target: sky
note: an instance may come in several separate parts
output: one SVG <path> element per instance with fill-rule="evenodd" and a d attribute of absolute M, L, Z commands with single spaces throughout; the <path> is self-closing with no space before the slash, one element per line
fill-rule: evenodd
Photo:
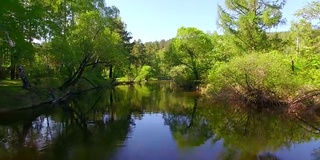
<path fill-rule="evenodd" d="M 223 5 L 225 0 L 106 0 L 107 5 L 111 6 L 114 5 L 120 10 L 120 15 L 122 19 L 127 25 L 127 30 L 132 33 L 133 39 L 140 39 L 144 42 L 168 39 L 175 37 L 178 28 L 183 27 L 195 27 L 205 32 L 221 31 L 217 26 L 217 8 L 218 4 Z M 278 31 L 285 31 L 290 29 L 290 22 L 296 19 L 293 15 L 295 11 L 303 7 L 307 2 L 311 2 L 313 0 L 288 0 L 282 11 L 287 23 L 286 25 L 279 26 L 273 30 Z"/>

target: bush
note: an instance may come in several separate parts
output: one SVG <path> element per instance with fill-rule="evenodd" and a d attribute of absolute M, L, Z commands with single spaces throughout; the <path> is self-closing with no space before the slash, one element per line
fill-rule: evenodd
<path fill-rule="evenodd" d="M 291 61 L 290 57 L 279 53 L 274 51 L 269 53 L 254 53 L 250 54 L 240 57 L 234 57 L 230 62 L 226 63 L 222 63 L 217 65 L 211 69 L 209 74 L 208 81 L 209 84 L 206 89 L 206 93 L 216 95 L 220 94 L 227 89 L 228 90 L 232 90 L 248 99 L 256 102 L 257 101 L 267 99 L 286 99 L 291 98 L 297 94 L 298 90 L 304 84 L 297 76 L 293 74 Z"/>
<path fill-rule="evenodd" d="M 142 67 L 138 74 L 138 76 L 137 76 L 135 81 L 141 81 L 149 79 L 151 77 L 152 69 L 150 66 L 146 66 L 146 65 Z"/>
<path fill-rule="evenodd" d="M 313 89 L 318 88 L 320 87 L 320 55 L 318 54 L 316 54 L 311 56 L 305 57 L 304 56 L 294 57 L 295 61 L 295 73 L 300 79 L 300 80 L 304 82 L 305 86 L 306 86 Z"/>

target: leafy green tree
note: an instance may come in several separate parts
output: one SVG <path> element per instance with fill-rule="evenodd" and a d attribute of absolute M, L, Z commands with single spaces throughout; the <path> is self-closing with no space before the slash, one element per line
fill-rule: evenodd
<path fill-rule="evenodd" d="M 165 52 L 169 50 L 168 49 L 171 44 L 172 40 L 160 40 L 162 41 L 147 42 L 143 45 L 145 45 L 146 57 L 146 64 L 152 68 L 152 76 L 155 77 L 162 78 L 166 78 L 168 75 L 168 66 L 166 63 L 165 56 Z"/>
<path fill-rule="evenodd" d="M 145 46 L 140 39 L 138 40 L 133 42 L 133 45 L 129 59 L 130 59 L 130 66 L 128 71 L 128 75 L 129 81 L 133 82 L 134 81 L 138 79 L 136 78 L 139 77 L 138 81 L 142 80 L 141 77 L 143 77 L 147 76 L 148 73 L 149 75 L 150 70 L 150 66 L 147 67 L 147 58 L 146 53 Z M 141 75 L 142 74 L 144 75 Z"/>
<path fill-rule="evenodd" d="M 109 27 L 110 27 L 112 31 L 117 33 L 119 34 L 121 39 L 122 45 L 118 52 L 119 58 L 121 57 L 121 59 L 117 59 L 113 60 L 109 66 L 109 78 L 114 80 L 115 76 L 124 76 L 125 71 L 130 62 L 128 57 L 130 57 L 130 53 L 133 47 L 133 43 L 131 43 L 131 39 L 132 39 L 131 33 L 126 30 L 126 25 L 121 19 L 119 15 L 119 11 L 117 8 L 113 7 L 109 7 L 108 12 L 113 13 L 112 20 Z M 117 71 L 114 73 L 112 72 Z"/>
<path fill-rule="evenodd" d="M 11 70 L 11 78 L 13 79 L 16 74 L 16 65 L 27 65 L 32 68 L 36 68 L 37 64 L 31 62 L 42 62 L 41 61 L 40 52 L 37 56 L 37 60 L 35 61 L 35 53 L 43 50 L 38 48 L 37 52 L 33 41 L 38 40 L 49 42 L 54 39 L 59 39 L 60 42 L 66 42 L 66 36 L 72 32 L 68 32 L 76 25 L 76 19 L 82 14 L 88 11 L 94 11 L 105 12 L 110 16 L 115 13 L 110 12 L 115 8 L 105 6 L 103 0 L 89 0 L 73 1 L 69 0 L 53 1 L 46 1 L 34 0 L 35 1 L 24 0 L 20 1 L 16 0 L 11 1 L 6 1 L 0 2 L 1 7 L 0 12 L 0 26 L 1 48 L 3 48 L 0 54 L 5 55 L 6 59 L 1 60 L 1 65 L 5 67 L 10 66 Z M 11 41 L 13 45 L 9 46 L 9 41 Z M 37 68 L 36 72 L 40 71 Z M 70 53 L 68 52 L 64 54 Z"/>
<path fill-rule="evenodd" d="M 236 47 L 232 50 L 234 50 L 238 53 L 248 52 L 255 51 L 270 50 L 270 42 L 268 37 L 266 33 L 266 30 L 285 22 L 283 21 L 282 16 L 281 10 L 285 4 L 285 0 L 274 0 L 270 1 L 264 0 L 225 0 L 225 7 L 218 5 L 218 11 L 219 17 L 218 24 L 223 30 L 225 34 L 232 43 L 231 47 Z"/>
<path fill-rule="evenodd" d="M 302 8 L 298 10 L 295 14 L 296 17 L 302 17 L 299 22 L 292 23 L 290 35 L 291 33 L 291 41 L 294 41 L 295 48 L 297 52 L 297 53 L 301 53 L 303 55 L 310 54 L 308 55 L 315 53 L 319 51 L 319 31 L 317 30 L 320 16 L 319 17 L 320 9 L 320 2 L 318 1 L 312 1 Z M 313 22 L 317 22 L 316 26 Z"/>
<path fill-rule="evenodd" d="M 0 2 L 1 7 L 0 12 L 0 40 L 2 41 L 0 44 L 3 49 L 0 55 L 4 55 L 8 58 L 0 65 L 5 66 L 10 65 L 10 75 L 11 79 L 15 79 L 17 74 L 16 75 L 17 66 L 24 63 L 29 62 L 33 60 L 34 52 L 33 44 L 32 43 L 34 38 L 39 38 L 44 29 L 45 25 L 43 21 L 43 15 L 45 15 L 44 3 L 40 1 L 33 1 L 31 2 L 26 0 L 22 1 L 12 0 L 14 1 L 6 1 Z"/>
<path fill-rule="evenodd" d="M 300 21 L 296 23 L 292 23 L 290 35 L 291 40 L 292 48 L 294 48 L 297 54 L 308 55 L 316 53 L 317 45 L 317 44 L 319 40 L 319 36 L 318 36 L 316 31 L 313 28 L 311 22 L 306 21 L 306 19 L 301 19 Z"/>
<path fill-rule="evenodd" d="M 214 62 L 213 55 L 212 50 L 213 52 L 213 45 L 211 39 L 209 35 L 195 28 L 188 28 L 182 27 L 178 29 L 177 36 L 173 39 L 172 46 L 166 54 L 166 58 L 168 62 L 172 67 L 177 66 L 184 66 L 187 70 L 191 72 L 190 77 L 188 81 L 195 84 L 199 84 L 199 81 L 203 80 L 207 71 L 211 68 Z"/>
<path fill-rule="evenodd" d="M 146 55 L 145 46 L 139 38 L 138 40 L 133 42 L 133 46 L 132 48 L 130 57 L 132 64 L 137 66 L 142 64 L 146 63 Z"/>
<path fill-rule="evenodd" d="M 170 66 L 167 62 L 166 57 L 166 53 L 170 52 L 171 47 L 172 43 L 172 39 L 165 41 L 160 41 L 160 49 L 156 54 L 156 65 L 157 63 L 156 72 L 158 76 L 161 76 L 158 78 L 163 78 L 167 79 L 169 75 Z"/>
<path fill-rule="evenodd" d="M 315 20 L 319 21 L 320 15 L 320 2 L 318 1 L 313 1 L 311 2 L 310 2 L 305 6 L 301 9 L 296 12 L 295 15 L 297 16 L 301 16 L 306 19 L 309 20 Z"/>
<path fill-rule="evenodd" d="M 76 84 L 85 72 L 86 68 L 92 67 L 90 72 L 94 70 L 97 65 L 102 64 L 109 65 L 111 57 L 117 54 L 117 48 L 121 48 L 121 40 L 119 34 L 111 31 L 106 25 L 109 20 L 107 16 L 103 14 L 96 11 L 90 11 L 92 12 L 87 12 L 79 16 L 76 20 L 77 25 L 70 30 L 70 33 L 66 37 L 68 41 L 62 42 L 69 46 L 65 49 L 61 48 L 61 51 L 66 50 L 70 53 L 66 55 L 62 53 L 61 56 L 69 56 L 64 63 L 68 63 L 73 65 L 70 65 L 71 76 L 68 76 L 68 80 L 61 86 L 61 89 L 71 86 Z M 57 47 L 61 47 L 59 41 Z M 74 66 L 78 66 L 77 68 Z"/>
<path fill-rule="evenodd" d="M 214 33 L 210 35 L 212 40 L 213 45 L 214 43 L 214 48 L 213 50 L 215 54 L 213 56 L 216 61 L 222 62 L 226 62 L 230 60 L 231 58 L 235 56 L 234 51 L 230 50 L 230 45 L 234 45 L 230 42 L 228 38 L 229 36 L 224 35 L 220 35 L 216 32 L 214 32 Z"/>

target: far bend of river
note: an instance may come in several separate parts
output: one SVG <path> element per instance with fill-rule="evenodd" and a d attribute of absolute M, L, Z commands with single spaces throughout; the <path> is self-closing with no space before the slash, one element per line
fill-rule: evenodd
<path fill-rule="evenodd" d="M 70 102 L 59 106 L 45 106 L 31 110 L 20 111 L 4 117 L 0 117 L 0 160 L 103 160 L 108 159 L 117 160 L 200 160 L 223 159 L 227 160 L 240 159 L 246 160 L 257 159 L 264 159 L 273 160 L 277 159 L 292 160 L 303 160 L 320 159 L 320 147 L 319 132 L 307 127 L 302 123 L 282 116 L 243 110 L 221 105 L 214 105 L 207 103 L 198 94 L 187 92 L 174 92 L 170 87 L 170 83 L 148 83 L 143 85 L 125 86 L 119 86 L 112 90 L 103 90 L 99 92 L 91 92 L 75 98 Z"/>

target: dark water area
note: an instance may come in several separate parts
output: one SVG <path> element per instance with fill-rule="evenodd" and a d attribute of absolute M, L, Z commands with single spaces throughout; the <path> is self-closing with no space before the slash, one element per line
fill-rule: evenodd
<path fill-rule="evenodd" d="M 103 90 L 91 92 L 81 95 L 64 104 L 52 106 L 44 106 L 31 110 L 24 110 L 0 116 L 0 160 L 102 160 L 106 159 L 123 160 L 141 160 L 145 159 L 152 160 L 171 160 L 242 159 L 246 160 L 255 159 L 272 159 L 297 160 L 320 159 L 320 148 L 319 131 L 299 121 L 284 116 L 250 110 L 245 110 L 230 106 L 209 103 L 198 94 L 190 92 L 176 92 L 170 88 L 170 83 L 148 83 L 143 85 L 125 86 L 119 86 L 112 90 Z"/>

